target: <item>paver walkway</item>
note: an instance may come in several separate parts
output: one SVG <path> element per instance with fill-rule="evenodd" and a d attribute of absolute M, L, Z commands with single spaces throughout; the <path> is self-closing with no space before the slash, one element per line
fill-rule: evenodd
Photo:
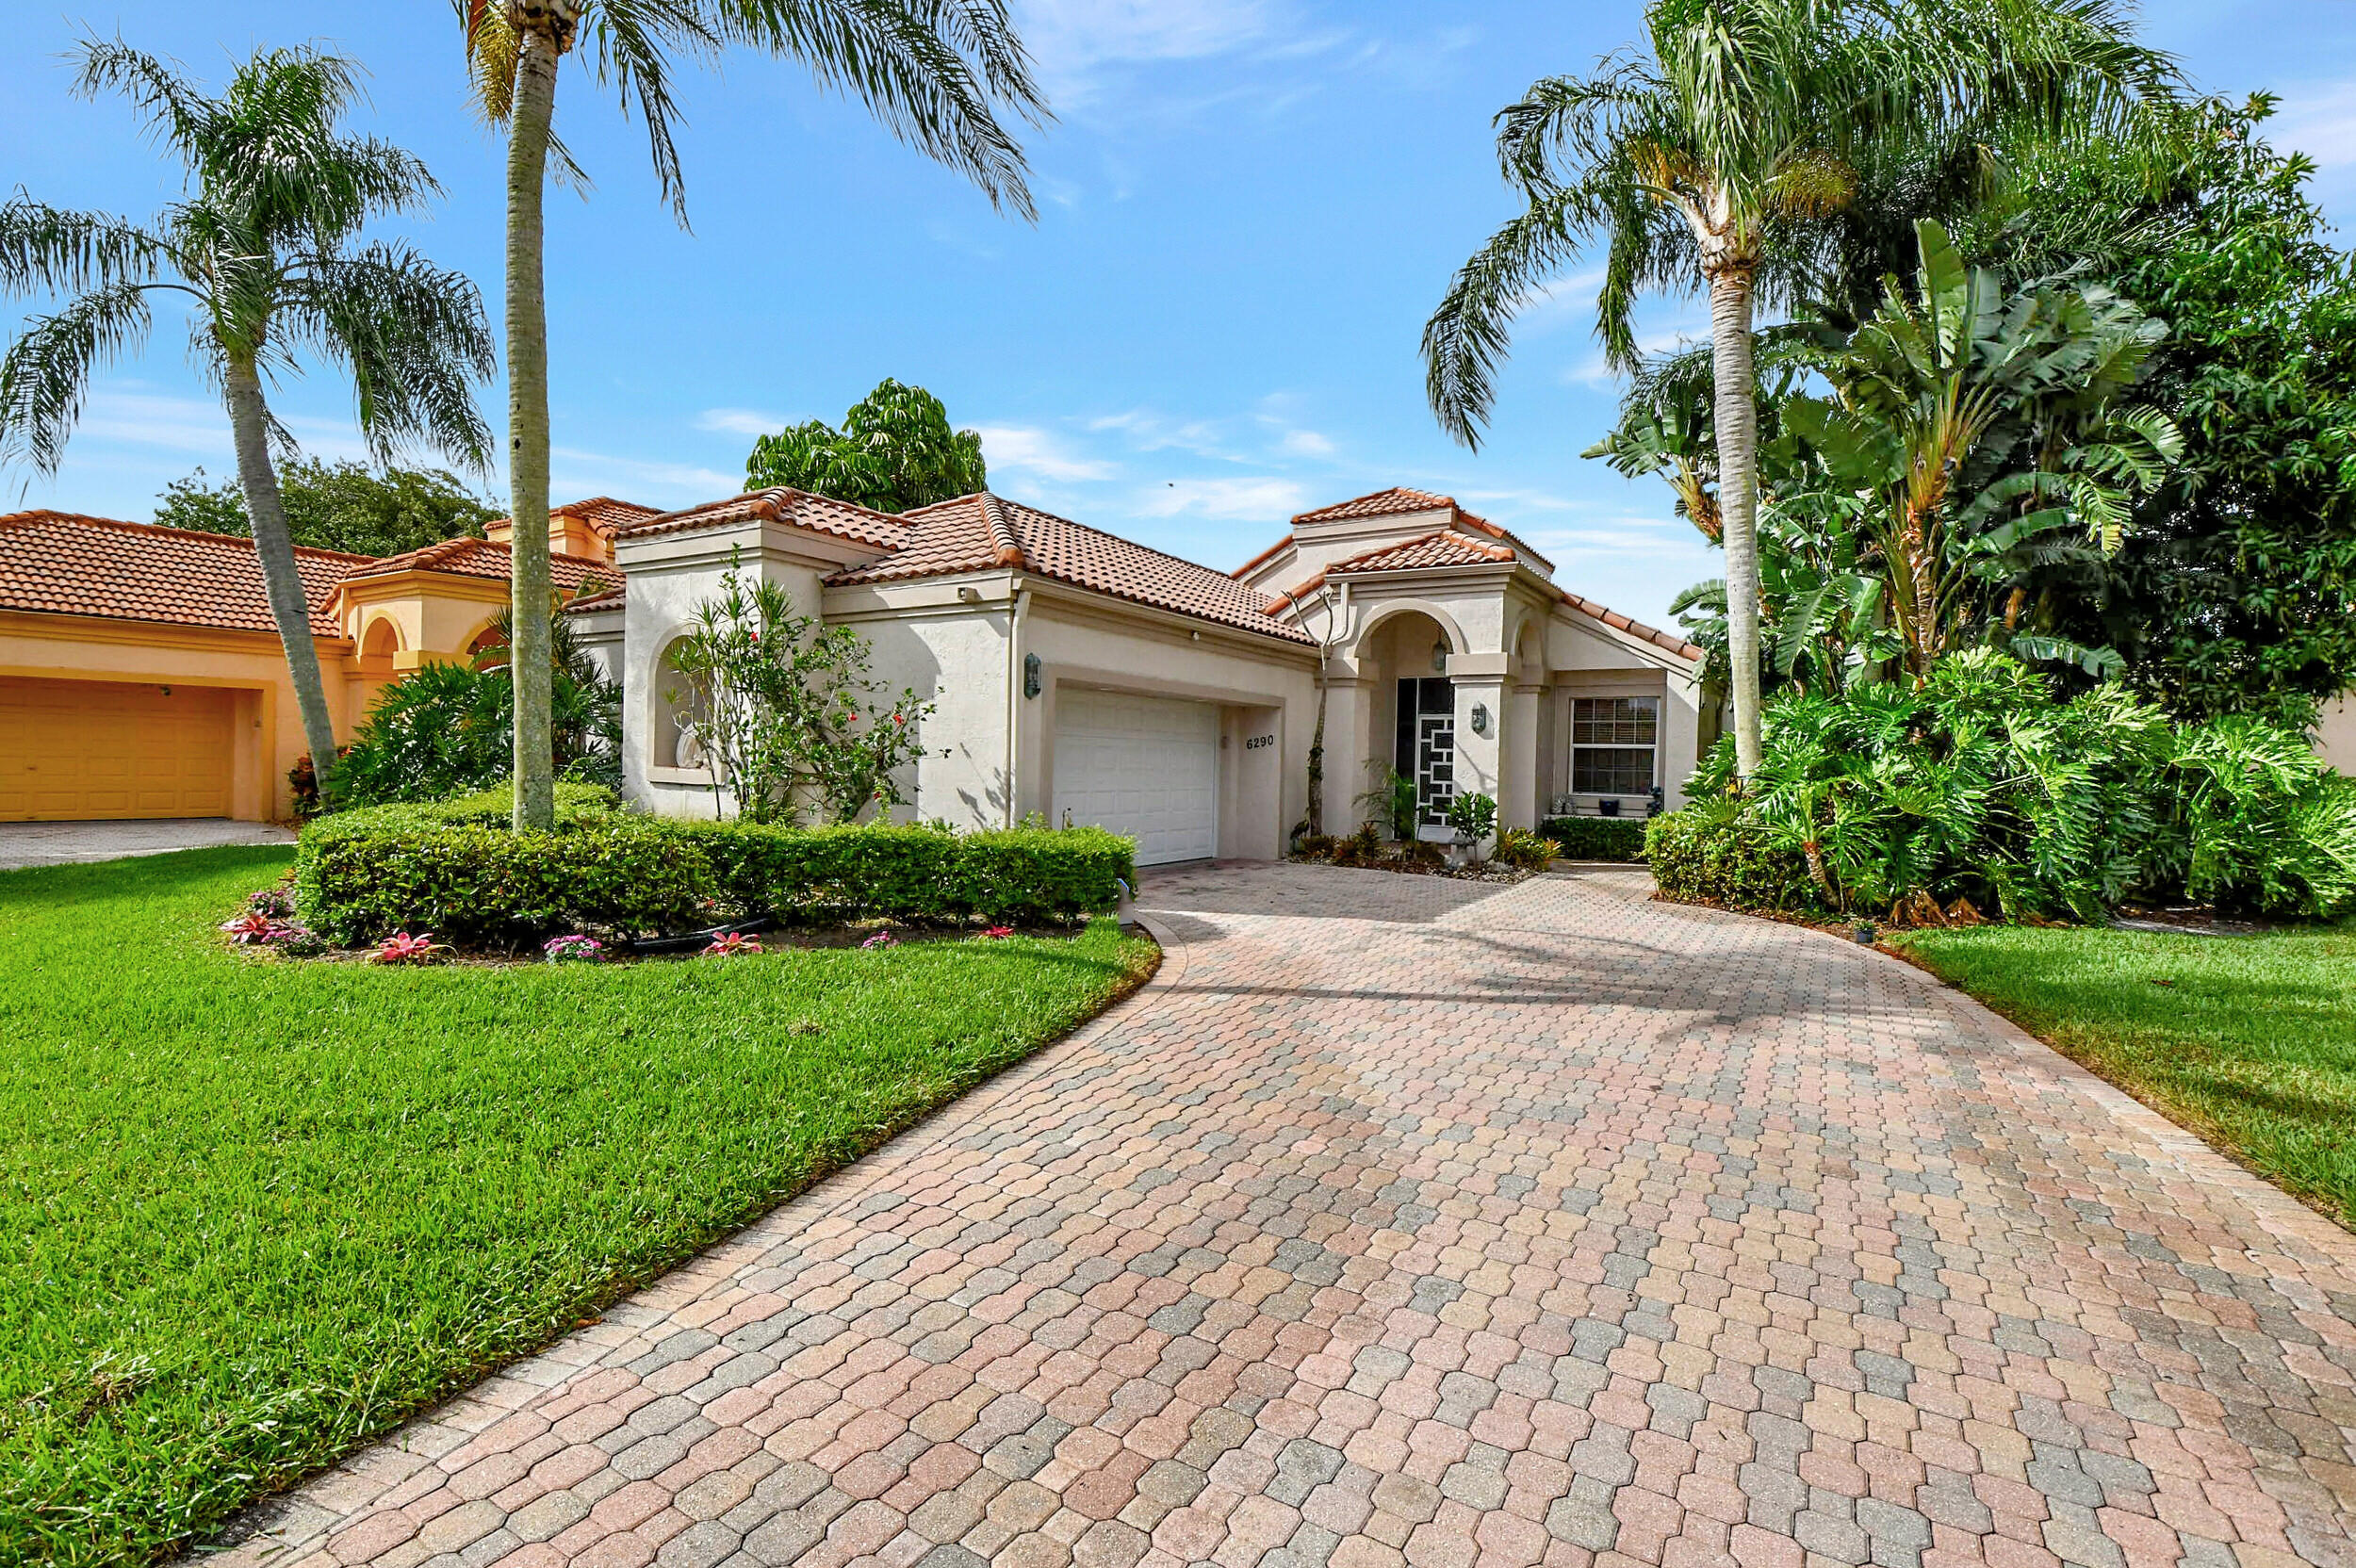
<path fill-rule="evenodd" d="M 2356 1241 L 1965 1000 L 1899 964 L 1811 932 L 1646 902 L 1634 875 L 1546 876 L 1507 890 L 1369 872 L 1286 867 L 1186 872 L 1150 882 L 1143 900 L 1173 942 L 1155 988 L 770 1217 L 588 1329 L 318 1482 L 231 1562 L 906 1565 L 1550 1563 L 2273 1565 L 2350 1563 Z"/>
<path fill-rule="evenodd" d="M 104 860 L 223 845 L 292 844 L 296 834 L 275 825 L 215 819 L 144 819 L 107 821 L 0 823 L 0 870 Z"/>

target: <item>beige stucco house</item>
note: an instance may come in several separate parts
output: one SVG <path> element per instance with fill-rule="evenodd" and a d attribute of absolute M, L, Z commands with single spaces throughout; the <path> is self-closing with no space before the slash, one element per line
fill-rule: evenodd
<path fill-rule="evenodd" d="M 1032 813 L 1135 834 L 1141 863 L 1278 857 L 1307 810 L 1309 749 L 1324 700 L 1326 825 L 1343 831 L 1369 814 L 1355 801 L 1392 765 L 1416 776 L 1427 819 L 1435 824 L 1454 791 L 1491 793 L 1510 826 L 1554 813 L 1643 815 L 1658 802 L 1671 808 L 1715 726 L 1699 694 L 1700 649 L 1564 591 L 1543 554 L 1445 497 L 1396 488 L 1297 515 L 1285 536 L 1234 573 L 1223 573 L 989 494 L 971 496 L 895 516 L 794 491 L 773 488 L 624 526 L 614 542 L 622 586 L 572 604 L 577 632 L 623 680 L 626 788 L 646 808 L 684 816 L 715 811 L 712 776 L 680 749 L 679 681 L 666 676 L 666 654 L 734 561 L 787 588 L 799 608 L 866 635 L 878 677 L 936 702 L 901 815 L 970 826 L 1006 825 Z"/>

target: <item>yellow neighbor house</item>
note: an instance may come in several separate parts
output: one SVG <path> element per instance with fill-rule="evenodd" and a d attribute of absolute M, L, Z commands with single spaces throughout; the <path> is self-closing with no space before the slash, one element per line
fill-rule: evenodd
<path fill-rule="evenodd" d="M 281 821 L 291 812 L 288 774 L 304 752 L 301 721 L 250 540 L 47 511 L 0 515 L 0 821 L 208 817 Z M 297 552 L 309 601 L 311 629 L 338 736 L 349 736 L 382 686 L 428 662 L 467 658 L 496 638 L 492 623 L 510 596 L 505 519 L 483 540 L 461 538 L 387 559 L 305 548 Z M 565 596 L 620 581 L 612 564 L 614 533 L 658 510 L 598 497 L 551 513 L 552 578 Z"/>

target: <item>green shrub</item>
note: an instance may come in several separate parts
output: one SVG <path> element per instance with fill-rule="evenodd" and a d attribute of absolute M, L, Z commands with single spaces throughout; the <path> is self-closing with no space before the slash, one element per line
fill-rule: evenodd
<path fill-rule="evenodd" d="M 694 926 L 712 884 L 712 867 L 692 836 L 643 819 L 617 813 L 560 824 L 556 831 L 515 833 L 506 825 L 469 822 L 417 823 L 397 819 L 353 824 L 330 816 L 304 829 L 298 857 L 298 904 L 308 924 L 346 944 L 373 941 L 395 930 L 426 931 L 466 945 L 520 946 L 558 933 L 590 929 L 632 935 Z"/>
<path fill-rule="evenodd" d="M 1799 854 L 1773 846 L 1766 834 L 1738 821 L 1721 808 L 1703 804 L 1656 817 L 1644 824 L 1643 850 L 1661 895 L 1672 900 L 1717 905 L 1730 908 L 1777 911 L 1786 909 L 1813 910 L 1816 906 L 1805 859 Z"/>
<path fill-rule="evenodd" d="M 2183 727 L 2116 684 L 2057 703 L 2043 678 L 2010 657 L 1985 647 L 1944 660 L 1923 682 L 1856 682 L 1839 695 L 1780 694 L 1765 709 L 1762 761 L 1737 797 L 1730 744 L 1723 741 L 1698 767 L 1689 789 L 1710 807 L 1665 832 L 1656 824 L 1648 849 L 1663 892 L 1745 906 L 1779 906 L 1800 896 L 1783 886 L 1785 868 L 1801 866 L 1808 902 L 1824 910 L 1875 915 L 1963 900 L 2009 919 L 2063 914 L 2096 923 L 2125 899 L 2185 899 L 2266 913 L 2331 919 L 2356 906 L 2356 787 L 2323 767 L 2300 734 L 2246 715 Z M 1752 875 L 1757 852 L 1772 854 L 1773 867 Z M 1664 868 L 1662 851 L 1687 858 Z"/>
<path fill-rule="evenodd" d="M 1640 862 L 1645 858 L 1646 820 L 1640 817 L 1554 817 L 1540 822 L 1538 831 L 1558 843 L 1561 858 L 1577 860 Z"/>
<path fill-rule="evenodd" d="M 489 788 L 512 769 L 513 686 L 502 645 L 477 656 L 475 663 L 432 663 L 380 690 L 328 783 L 337 802 L 353 807 L 437 799 Z M 552 738 L 556 769 L 564 778 L 619 788 L 621 690 L 576 643 L 569 618 L 559 614 L 553 622 Z"/>
<path fill-rule="evenodd" d="M 1521 828 L 1507 827 L 1499 830 L 1494 856 L 1497 860 L 1519 869 L 1543 870 L 1561 855 L 1561 847 L 1559 841 L 1542 833 Z"/>
<path fill-rule="evenodd" d="M 1133 841 L 1097 828 L 990 830 L 958 835 L 934 827 L 887 825 L 810 828 L 730 822 L 688 830 L 712 865 L 714 890 L 722 901 L 751 914 L 875 916 L 912 920 L 960 919 L 975 915 L 1010 920 L 1069 917 L 1113 907 L 1122 882 L 1135 883 Z"/>
<path fill-rule="evenodd" d="M 512 833 L 503 789 L 452 802 L 381 807 L 322 818 L 304 830 L 299 854 L 298 902 L 308 923 L 344 942 L 370 941 L 395 929 L 427 930 L 468 945 L 521 946 L 558 933 L 587 930 L 627 935 L 693 928 L 724 914 L 802 919 L 875 916 L 912 921 L 1066 919 L 1111 908 L 1135 874 L 1133 841 L 1095 828 L 986 831 L 960 835 L 932 827 L 889 825 L 817 828 L 657 820 L 619 811 L 606 791 L 560 785 L 558 825 L 552 833 Z"/>

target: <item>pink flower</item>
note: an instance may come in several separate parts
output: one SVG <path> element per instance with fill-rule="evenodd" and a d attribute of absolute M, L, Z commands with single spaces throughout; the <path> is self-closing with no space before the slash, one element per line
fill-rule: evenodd
<path fill-rule="evenodd" d="M 705 956 L 729 956 L 761 954 L 763 950 L 759 941 L 741 933 L 728 932 L 717 936 L 700 954 Z"/>
<path fill-rule="evenodd" d="M 402 931 L 386 938 L 370 956 L 372 962 L 392 964 L 430 962 L 447 949 L 434 941 L 430 933 L 412 934 Z"/>
<path fill-rule="evenodd" d="M 991 925 L 983 934 L 987 939 L 1002 939 L 1012 937 L 1017 934 L 1013 927 L 1003 925 Z"/>

